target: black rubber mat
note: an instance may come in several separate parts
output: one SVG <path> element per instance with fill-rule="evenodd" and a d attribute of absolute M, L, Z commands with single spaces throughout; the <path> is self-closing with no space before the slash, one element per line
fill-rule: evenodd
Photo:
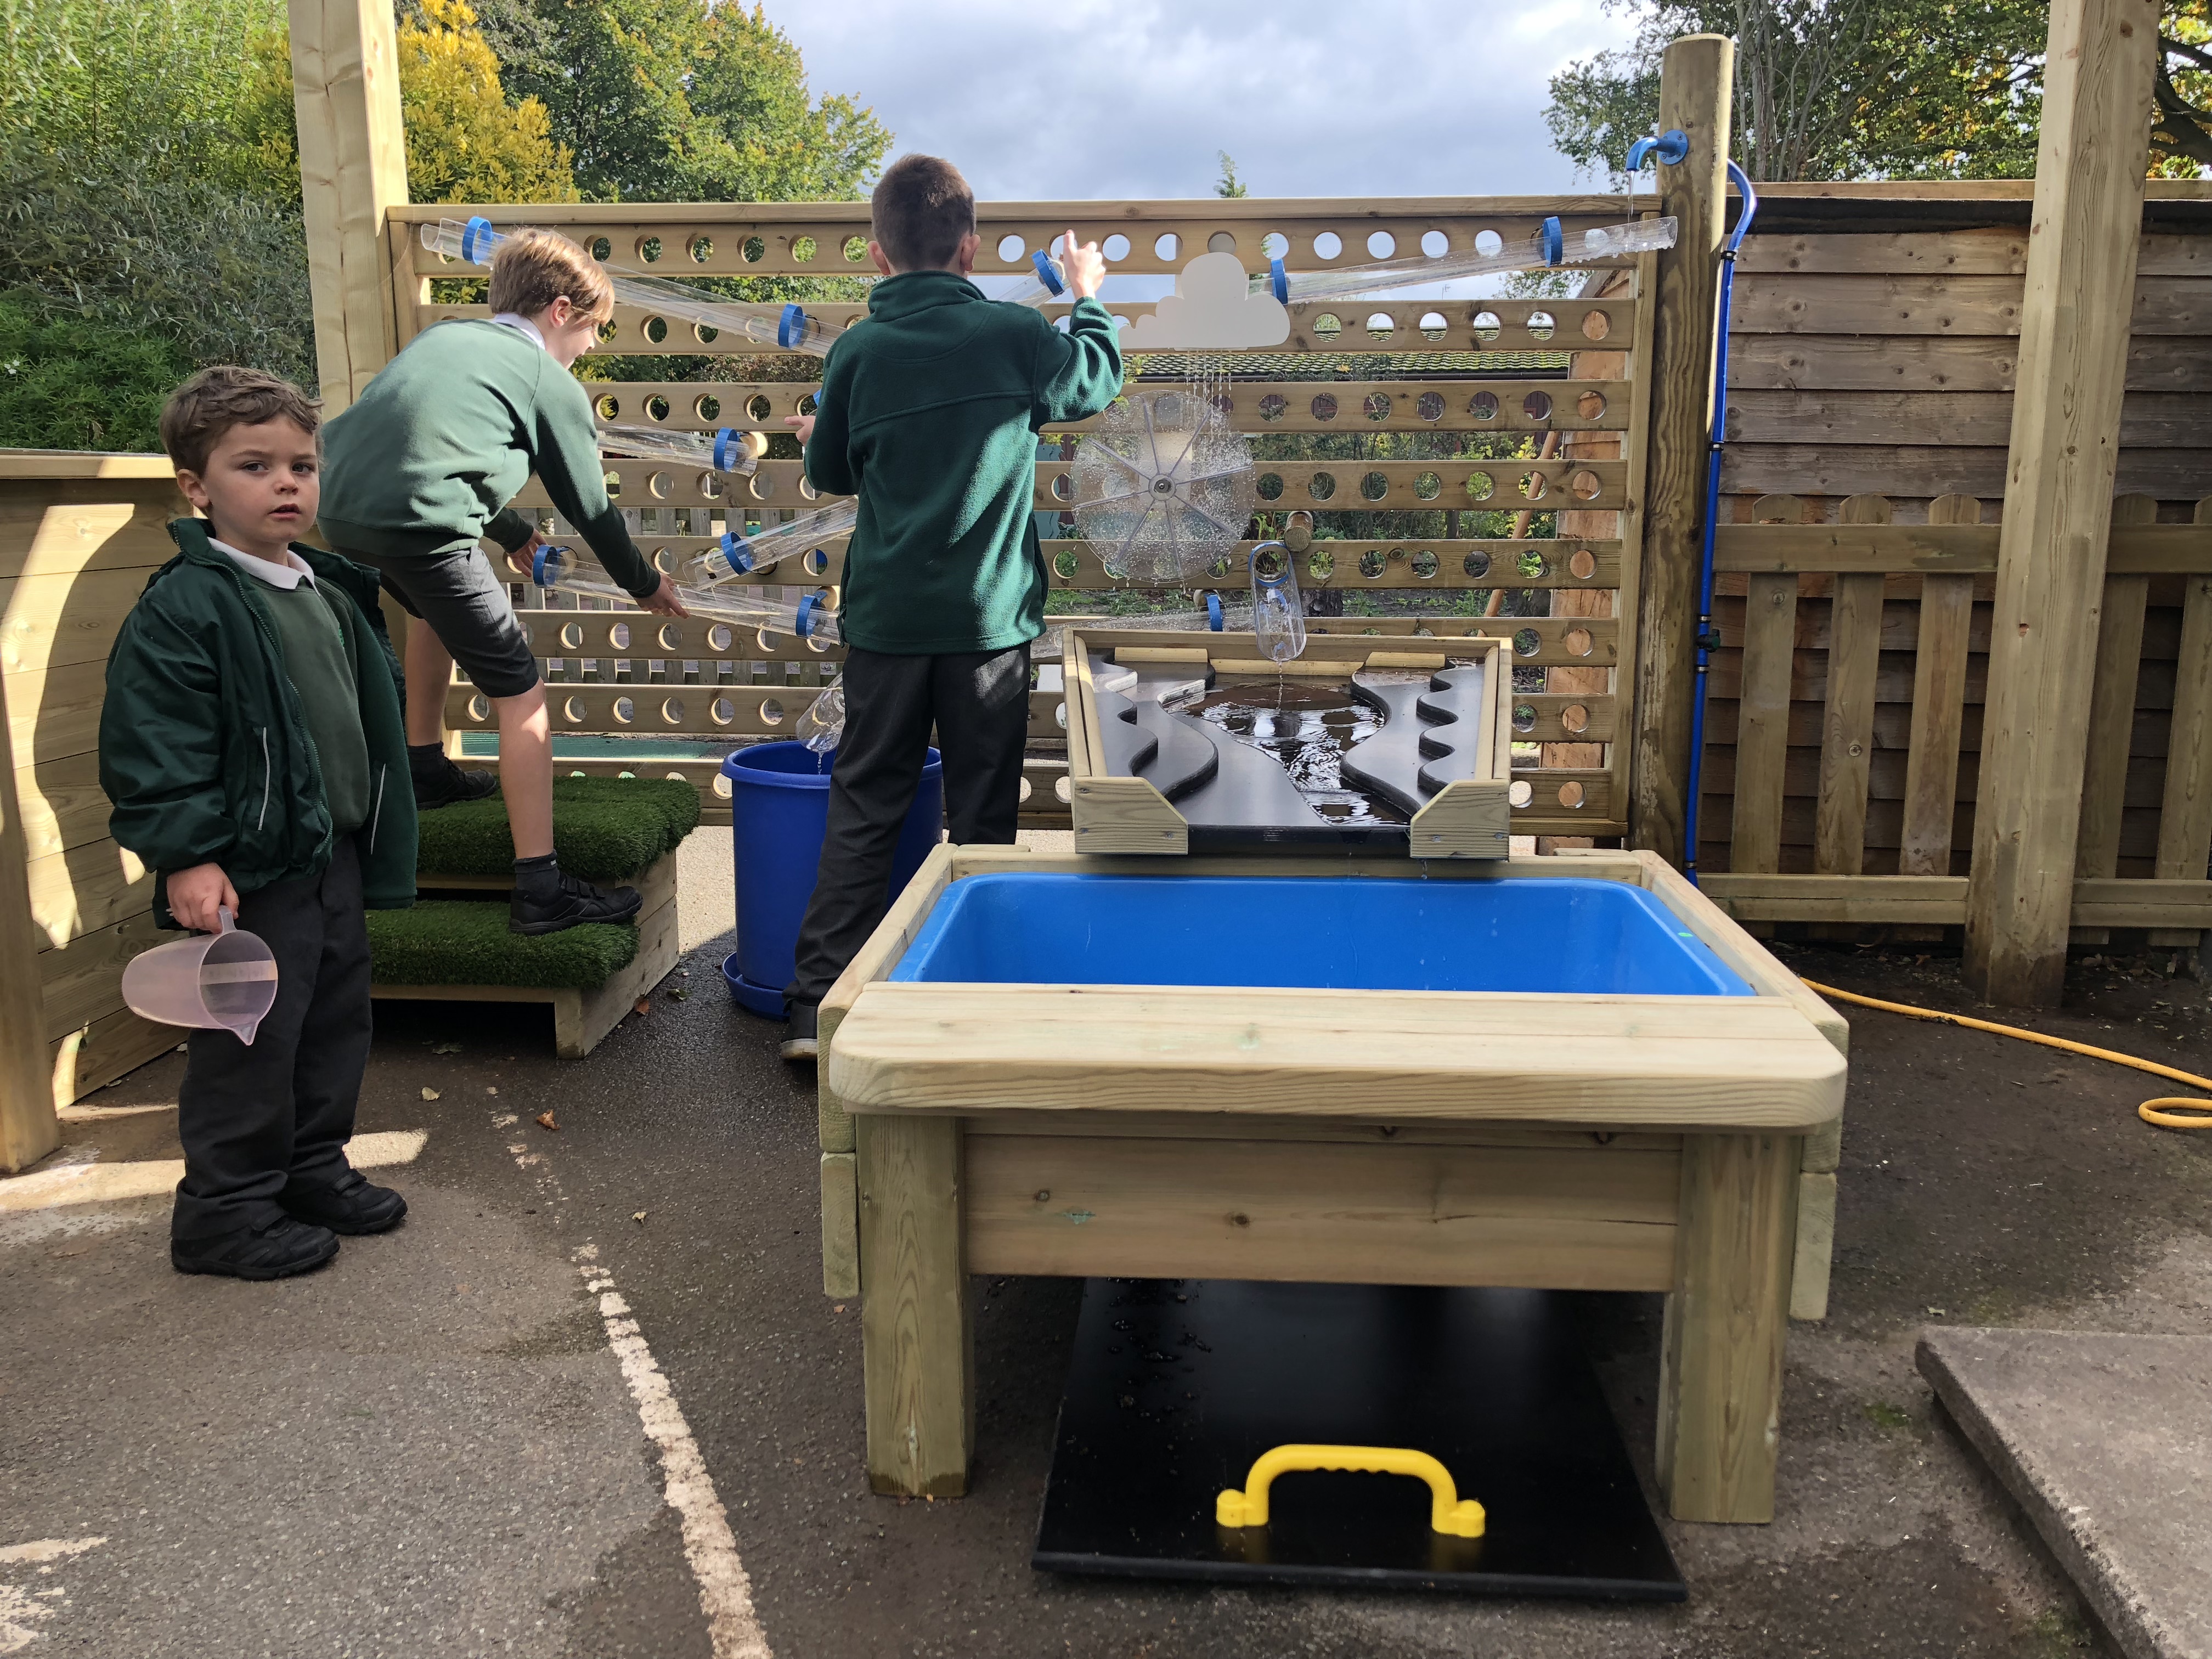
<path fill-rule="evenodd" d="M 1686 1589 L 1646 1502 L 1561 1295 L 1542 1291 L 1182 1280 L 1088 1280 L 1032 1565 L 1082 1575 L 1609 1599 L 1682 1600 Z M 1217 1495 L 1243 1486 L 1255 1457 L 1292 1442 L 1411 1448 L 1435 1455 L 1488 1514 L 1485 1536 L 1466 1540 L 1431 1530 L 1429 1487 L 1413 1478 L 1338 1473 L 1286 1474 L 1273 1483 L 1268 1526 L 1231 1529 L 1215 1523 Z"/>

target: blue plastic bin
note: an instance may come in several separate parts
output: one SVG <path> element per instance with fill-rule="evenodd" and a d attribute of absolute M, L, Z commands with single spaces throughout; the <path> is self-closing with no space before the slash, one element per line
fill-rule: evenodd
<path fill-rule="evenodd" d="M 784 1018 L 784 990 L 793 976 L 796 940 L 815 884 L 826 823 L 832 755 L 818 755 L 799 742 L 785 741 L 752 746 L 731 754 L 720 767 L 732 796 L 738 948 L 725 959 L 721 971 L 735 1000 L 752 1012 L 773 1018 Z M 897 847 L 889 892 L 895 899 L 940 838 L 943 813 L 941 758 L 932 748 Z"/>
<path fill-rule="evenodd" d="M 1540 993 L 1557 995 L 1657 994 L 1751 996 L 1752 989 L 1652 895 L 1625 883 L 1585 878 L 1447 879 L 1140 877 L 1012 872 L 969 877 L 951 885 L 889 977 L 894 981 L 1158 985 Z"/>

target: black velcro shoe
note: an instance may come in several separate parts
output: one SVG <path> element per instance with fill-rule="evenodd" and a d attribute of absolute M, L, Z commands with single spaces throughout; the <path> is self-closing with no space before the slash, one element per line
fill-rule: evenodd
<path fill-rule="evenodd" d="M 817 1005 L 793 1003 L 788 1011 L 789 1029 L 779 1048 L 780 1056 L 787 1060 L 814 1062 L 818 1057 Z"/>
<path fill-rule="evenodd" d="M 483 799 L 495 793 L 499 787 L 497 775 L 490 770 L 461 768 L 449 757 L 441 757 L 441 764 L 432 770 L 413 772 L 413 787 L 418 811 L 433 810 L 449 805 Z"/>
<path fill-rule="evenodd" d="M 349 1170 L 336 1184 L 321 1186 L 290 1185 L 280 1194 L 277 1200 L 289 1215 L 300 1222 L 340 1235 L 360 1236 L 385 1232 L 399 1224 L 409 1211 L 405 1199 L 398 1192 L 373 1184 L 357 1171 Z"/>
<path fill-rule="evenodd" d="M 312 1271 L 329 1262 L 341 1248 L 334 1232 L 325 1226 L 306 1224 L 288 1216 L 282 1216 L 264 1226 L 210 1237 L 172 1242 L 172 1264 L 179 1273 L 228 1276 L 249 1280 L 271 1280 Z"/>
<path fill-rule="evenodd" d="M 514 934 L 540 935 L 587 923 L 626 923 L 636 917 L 642 902 L 635 888 L 623 886 L 609 891 L 556 869 L 556 880 L 548 883 L 519 882 L 511 898 L 509 929 Z"/>

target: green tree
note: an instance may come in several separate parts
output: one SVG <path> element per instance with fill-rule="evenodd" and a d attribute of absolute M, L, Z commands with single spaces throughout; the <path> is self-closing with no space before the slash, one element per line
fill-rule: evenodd
<path fill-rule="evenodd" d="M 19 291 L 0 295 L 0 446 L 118 451 L 158 451 L 158 413 L 170 392 L 193 367 L 176 344 L 156 336 L 82 317 L 52 315 L 38 294 Z"/>
<path fill-rule="evenodd" d="M 1231 199 L 1243 199 L 1248 196 L 1248 188 L 1238 178 L 1233 158 L 1225 150 L 1218 152 L 1219 176 L 1213 189 L 1217 197 Z"/>

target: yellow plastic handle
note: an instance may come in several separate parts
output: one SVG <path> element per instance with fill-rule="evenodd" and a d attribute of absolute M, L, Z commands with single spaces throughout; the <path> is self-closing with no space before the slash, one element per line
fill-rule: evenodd
<path fill-rule="evenodd" d="M 1421 1479 L 1430 1486 L 1432 1501 L 1431 1528 L 1439 1533 L 1470 1538 L 1483 1536 L 1486 1514 L 1479 1501 L 1458 1498 L 1452 1475 L 1435 1456 L 1413 1449 L 1340 1445 L 1285 1444 L 1266 1451 L 1253 1464 L 1244 1490 L 1224 1490 L 1217 1499 L 1217 1522 L 1230 1528 L 1263 1526 L 1268 1522 L 1268 1488 L 1275 1478 L 1288 1472 L 1339 1471 L 1399 1474 Z"/>

